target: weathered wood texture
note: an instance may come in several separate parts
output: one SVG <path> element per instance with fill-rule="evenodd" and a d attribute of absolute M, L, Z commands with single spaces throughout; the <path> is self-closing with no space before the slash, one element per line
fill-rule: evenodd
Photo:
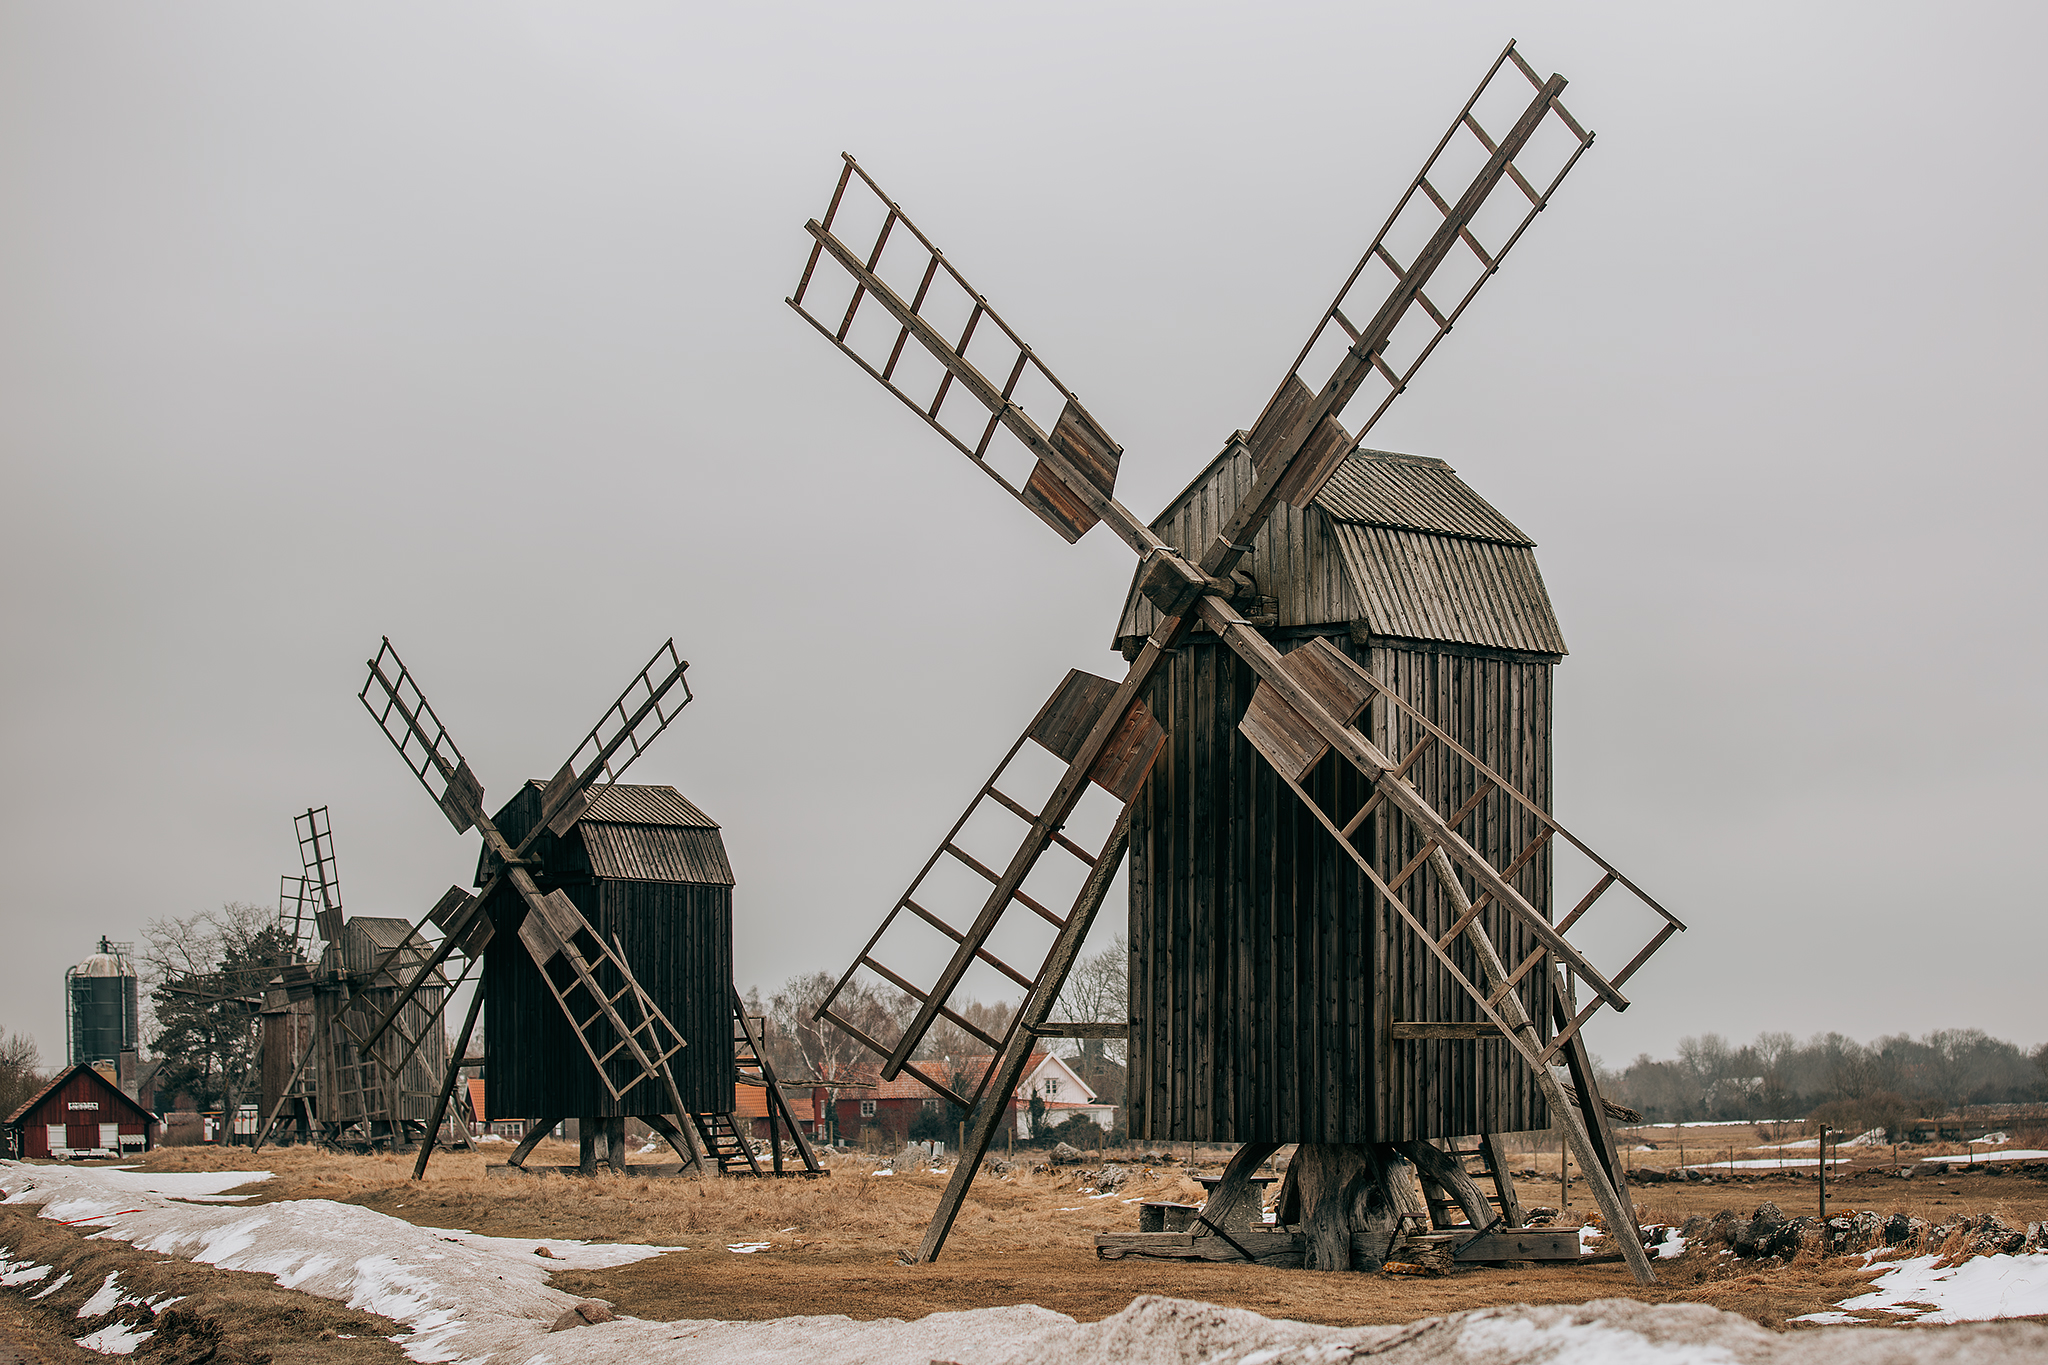
<path fill-rule="evenodd" d="M 1130 875 L 1132 1133 L 1143 1140 L 1394 1142 L 1547 1126 L 1548 1117 L 1528 1070 L 1503 1040 L 1393 1037 L 1394 1021 L 1474 1022 L 1474 1005 L 1400 922 L 1237 729 L 1257 682 L 1249 667 L 1211 638 L 1195 636 L 1155 676 L 1146 699 L 1170 729 L 1167 743 L 1134 807 Z M 1449 654 L 1415 642 L 1359 644 L 1347 631 L 1320 632 L 1542 805 L 1550 800 L 1550 664 L 1477 650 Z M 1532 818 L 1497 793 L 1483 800 L 1460 831 L 1498 867 L 1507 864 L 1537 832 Z M 1471 774 L 1433 745 L 1410 775 L 1439 810 L 1455 810 L 1471 793 Z M 1390 880 L 1418 853 L 1420 843 L 1384 805 L 1362 832 L 1376 866 Z M 1327 757 L 1302 784 L 1341 818 L 1360 806 L 1367 792 L 1356 772 Z M 1387 753 L 1404 756 L 1419 737 L 1418 727 L 1376 704 L 1359 721 L 1364 732 Z M 1433 878 L 1422 874 L 1400 888 L 1439 935 L 1454 916 Z M 1522 867 L 1513 884 L 1541 913 L 1550 916 L 1548 853 Z M 1516 961 L 1534 945 L 1500 910 L 1485 913 L 1502 954 Z M 1533 1019 L 1551 1018 L 1543 973 L 1531 973 L 1519 989 Z M 1299 645 L 1311 632 L 1280 632 L 1282 650 Z M 1463 969 L 1476 974 L 1462 942 L 1451 950 Z"/>
<path fill-rule="evenodd" d="M 615 935 L 629 970 L 689 1043 L 671 1062 L 684 1103 L 696 1112 L 730 1109 L 734 1058 L 731 1023 L 732 885 L 716 826 L 667 788 L 597 788 L 590 813 L 564 837 L 543 833 L 533 847 L 535 881 L 544 894 L 560 888 L 610 947 Z M 644 1082 L 611 1099 L 516 933 L 524 908 L 508 887 L 489 902 L 497 933 L 485 953 L 486 1053 L 493 1113 L 619 1117 L 666 1111 L 670 1106 L 658 1082 Z M 530 782 L 493 818 L 510 842 L 517 844 L 539 816 L 541 788 Z"/>
<path fill-rule="evenodd" d="M 317 1116 L 321 1124 L 387 1123 L 427 1124 L 448 1060 L 448 1041 L 438 1016 L 445 991 L 437 986 L 422 988 L 402 1008 L 395 1027 L 376 1040 L 377 1066 L 363 1065 L 353 1032 L 382 1014 L 427 956 L 416 940 L 393 959 L 391 951 L 407 944 L 413 925 L 401 918 L 357 915 L 347 918 L 339 935 L 324 948 L 316 976 L 320 983 L 313 1000 L 313 1069 Z M 368 1004 L 350 1010 L 349 983 Z M 424 1040 L 408 1059 L 404 1055 L 410 1037 Z M 344 1028 L 336 1019 L 346 1009 L 351 1027 Z"/>

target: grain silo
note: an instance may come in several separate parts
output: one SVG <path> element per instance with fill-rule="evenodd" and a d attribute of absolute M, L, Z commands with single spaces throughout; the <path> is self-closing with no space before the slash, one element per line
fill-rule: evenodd
<path fill-rule="evenodd" d="M 119 1062 L 124 1052 L 135 1052 L 138 1046 L 138 975 L 133 963 L 132 944 L 114 942 L 103 936 L 96 952 L 66 971 L 67 1065 Z"/>

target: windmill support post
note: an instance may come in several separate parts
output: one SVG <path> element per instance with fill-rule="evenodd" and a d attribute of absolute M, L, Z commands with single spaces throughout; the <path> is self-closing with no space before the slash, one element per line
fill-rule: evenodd
<path fill-rule="evenodd" d="M 1121 814 L 1023 1009 L 1025 1015 L 1000 1057 L 991 1061 L 992 1070 L 966 1123 L 965 1138 L 957 1162 L 913 1262 L 922 1265 L 936 1259 L 963 1205 L 966 1194 L 998 1128 L 1006 1118 L 1015 1088 L 1021 1081 L 1042 1027 L 1070 973 L 1128 847 L 1131 814 L 1128 805 Z"/>
<path fill-rule="evenodd" d="M 450 1058 L 412 1175 L 413 1180 L 423 1179 L 449 1106 L 451 1096 L 460 1077 L 463 1059 L 467 1056 L 470 1040 L 484 1000 L 484 991 L 480 988 L 475 991 L 456 1044 Z"/>
<path fill-rule="evenodd" d="M 511 1169 L 522 1169 L 525 1160 L 543 1139 L 564 1121 L 560 1115 L 538 1121 L 527 1130 L 506 1161 Z"/>

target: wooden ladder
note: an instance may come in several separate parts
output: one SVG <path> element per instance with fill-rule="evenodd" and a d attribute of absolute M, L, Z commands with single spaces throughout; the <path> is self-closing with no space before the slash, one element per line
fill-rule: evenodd
<path fill-rule="evenodd" d="M 672 1102 L 675 1089 L 670 1061 L 686 1044 L 680 1033 L 645 992 L 625 964 L 623 947 L 616 954 L 597 937 L 565 893 L 558 889 L 537 900 L 520 925 L 518 934 L 570 1024 L 599 1078 L 616 1102 L 642 1081 L 664 1081 Z M 653 1108 L 665 1111 L 671 1103 L 658 1102 Z"/>
<path fill-rule="evenodd" d="M 749 1174 L 760 1176 L 761 1170 L 748 1141 L 739 1131 L 735 1116 L 730 1113 L 692 1113 L 690 1118 L 702 1141 L 704 1149 L 717 1163 L 721 1174 L 743 1167 Z"/>
<path fill-rule="evenodd" d="M 762 1042 L 766 1020 L 761 1016 L 747 1016 L 742 998 L 733 988 L 734 1026 L 733 1045 L 736 1071 L 741 1084 L 760 1083 L 764 1088 L 769 1120 L 769 1138 L 773 1173 L 779 1176 L 785 1171 L 781 1130 L 786 1129 L 809 1176 L 821 1176 L 826 1174 L 800 1124 L 790 1111 Z"/>

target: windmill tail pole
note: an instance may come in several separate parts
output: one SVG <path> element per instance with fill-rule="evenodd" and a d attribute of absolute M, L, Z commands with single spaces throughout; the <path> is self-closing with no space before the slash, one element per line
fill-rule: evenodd
<path fill-rule="evenodd" d="M 412 1175 L 414 1181 L 423 1179 L 454 1090 L 484 998 L 484 992 L 480 985 L 473 995 L 459 1038 L 451 1056 Z"/>
<path fill-rule="evenodd" d="M 1128 848 L 1131 809 L 1127 806 L 1115 825 L 1035 985 L 1023 1004 L 1024 1014 L 1001 1055 L 991 1061 L 992 1069 L 966 1125 L 965 1139 L 955 1167 L 912 1264 L 925 1264 L 936 1260 L 960 1210 L 978 1168 L 1007 1112 L 1013 1092 L 1022 1078 L 1038 1036 L 1035 1030 L 1043 1025 L 1066 980 Z"/>
<path fill-rule="evenodd" d="M 1657 1282 L 1636 1227 L 1634 1212 L 1619 1194 L 1586 1129 L 1586 1121 L 1548 1065 L 1534 1066 L 1539 1088 L 1569 1148 L 1593 1190 L 1595 1201 L 1638 1284 L 1646 1286 Z M 1515 992 L 1501 990 L 1508 974 L 1479 918 L 1475 917 L 1464 933 L 1475 952 L 1489 995 L 1499 994 L 1498 1012 L 1520 1038 L 1526 1056 L 1541 1055 L 1542 1042 Z M 1455 915 L 1463 915 L 1471 905 L 1444 850 L 1439 845 L 1429 859 Z"/>

